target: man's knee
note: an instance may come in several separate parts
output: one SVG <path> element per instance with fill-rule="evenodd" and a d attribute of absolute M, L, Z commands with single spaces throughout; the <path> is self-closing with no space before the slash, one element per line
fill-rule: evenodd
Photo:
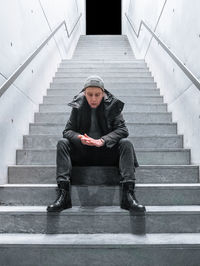
<path fill-rule="evenodd" d="M 128 148 L 133 148 L 133 144 L 132 143 L 129 139 L 125 138 L 124 138 L 120 140 L 119 143 L 119 147 Z"/>
<path fill-rule="evenodd" d="M 70 146 L 70 141 L 69 140 L 65 138 L 60 138 L 62 139 L 59 139 L 57 143 L 57 146 L 58 150 L 60 148 L 69 148 Z"/>

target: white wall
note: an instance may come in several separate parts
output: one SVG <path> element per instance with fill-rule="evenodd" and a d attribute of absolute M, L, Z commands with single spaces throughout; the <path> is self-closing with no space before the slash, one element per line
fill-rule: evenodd
<path fill-rule="evenodd" d="M 56 35 L 49 42 L 4 94 L 0 98 L 0 183 L 7 183 L 7 166 L 16 163 L 16 149 L 22 148 L 23 135 L 28 134 L 29 128 L 29 123 L 33 122 L 34 112 L 38 111 L 38 105 L 42 100 L 60 62 L 64 58 L 71 58 L 80 34 L 85 34 L 85 0 L 28 0 L 10 0 L 6 1 L 0 0 L 0 86 L 4 83 L 15 70 L 41 43 L 62 20 L 66 20 L 70 32 L 81 11 L 83 13 L 82 17 L 70 39 L 69 40 L 63 26 Z"/>
<path fill-rule="evenodd" d="M 193 164 L 200 164 L 200 92 L 185 75 L 154 39 L 151 42 L 151 37 L 147 30 L 143 27 L 139 38 L 135 37 L 132 30 L 125 17 L 123 19 L 123 34 L 127 34 L 134 52 L 137 58 L 145 58 L 146 61 L 160 89 L 166 103 L 168 103 L 168 110 L 173 113 L 173 121 L 178 123 L 178 134 L 184 134 L 184 148 L 191 148 L 191 159 Z M 123 16 L 126 11 L 134 24 L 135 29 L 138 31 L 140 21 L 144 20 L 149 26 L 183 62 L 193 73 L 198 78 L 200 78 L 200 15 L 199 17 L 200 4 L 200 0 L 194 0 L 190 1 L 186 0 L 123 0 Z"/>

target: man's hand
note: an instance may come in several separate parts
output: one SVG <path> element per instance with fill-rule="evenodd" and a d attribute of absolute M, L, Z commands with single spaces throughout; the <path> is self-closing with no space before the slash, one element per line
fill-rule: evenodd
<path fill-rule="evenodd" d="M 104 145 L 104 141 L 101 139 L 94 139 L 90 137 L 86 134 L 82 135 L 78 135 L 78 138 L 80 138 L 83 145 L 93 146 L 100 147 Z"/>

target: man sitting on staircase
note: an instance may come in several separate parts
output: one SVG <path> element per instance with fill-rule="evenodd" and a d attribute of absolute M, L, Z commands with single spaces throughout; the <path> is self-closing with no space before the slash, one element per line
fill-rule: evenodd
<path fill-rule="evenodd" d="M 57 142 L 57 182 L 59 190 L 59 195 L 55 202 L 47 207 L 47 212 L 58 212 L 72 207 L 70 191 L 70 182 L 72 166 L 74 164 L 81 166 L 109 166 L 114 165 L 119 166 L 122 188 L 122 195 L 120 207 L 127 210 L 132 210 L 138 212 L 145 212 L 145 207 L 139 204 L 135 196 L 134 190 L 135 186 L 135 168 L 139 166 L 137 160 L 133 145 L 127 138 L 128 134 L 128 130 L 123 119 L 122 111 L 124 104 L 105 89 L 103 79 L 95 75 L 87 78 L 85 82 L 84 87 L 80 93 L 74 97 L 73 101 L 69 104 L 72 108 L 70 117 L 63 132 L 63 138 Z"/>

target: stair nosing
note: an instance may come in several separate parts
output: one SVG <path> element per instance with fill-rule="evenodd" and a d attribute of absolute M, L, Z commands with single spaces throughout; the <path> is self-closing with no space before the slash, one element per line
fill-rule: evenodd
<path fill-rule="evenodd" d="M 8 247 L 21 245 L 20 246 L 26 245 L 27 246 L 37 246 L 41 248 L 44 248 L 48 246 L 65 246 L 73 248 L 79 247 L 90 248 L 121 248 L 119 249 L 134 247 L 140 248 L 147 247 L 151 248 L 155 247 L 160 249 L 170 247 L 180 247 L 178 248 L 187 247 L 200 247 L 200 233 L 156 233 L 142 235 L 138 235 L 130 233 L 119 233 L 115 234 L 111 233 L 101 234 L 40 234 L 20 233 L 16 234 L 11 233 L 7 234 L 1 234 L 0 244 L 2 248 L 2 246 Z"/>
<path fill-rule="evenodd" d="M 96 215 L 107 215 L 111 216 L 112 214 L 125 215 L 129 216 L 129 211 L 121 209 L 119 206 L 86 206 L 82 207 L 82 206 L 75 205 L 71 208 L 63 211 L 59 216 L 62 215 L 91 215 L 89 216 Z M 180 205 L 158 206 L 154 205 L 148 206 L 146 204 L 146 215 L 161 214 L 200 214 L 200 206 L 198 205 Z M 34 206 L 28 205 L 8 206 L 4 205 L 6 206 L 0 206 L 0 215 L 4 213 L 9 213 L 26 214 L 30 213 L 39 214 L 43 214 L 47 213 L 46 208 L 46 206 L 40 206 L 42 205 Z M 57 215 L 57 213 L 53 213 L 52 215 Z"/>

